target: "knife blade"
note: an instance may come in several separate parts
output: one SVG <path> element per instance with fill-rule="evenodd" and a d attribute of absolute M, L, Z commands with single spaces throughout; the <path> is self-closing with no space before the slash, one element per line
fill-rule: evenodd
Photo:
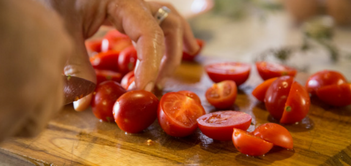
<path fill-rule="evenodd" d="M 64 99 L 65 105 L 66 105 L 71 103 L 91 93 L 95 90 L 96 84 L 92 82 L 85 79 L 74 76 L 65 76 L 64 74 L 63 78 L 64 80 L 64 91 L 65 101 Z"/>

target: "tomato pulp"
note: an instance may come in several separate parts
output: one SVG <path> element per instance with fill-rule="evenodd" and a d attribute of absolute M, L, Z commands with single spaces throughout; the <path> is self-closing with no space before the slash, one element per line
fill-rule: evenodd
<path fill-rule="evenodd" d="M 223 109 L 230 108 L 234 103 L 236 99 L 237 93 L 237 88 L 235 82 L 230 80 L 226 80 L 218 83 L 213 84 L 212 87 L 211 87 L 207 90 L 205 95 L 208 102 L 215 107 L 219 109 Z"/>

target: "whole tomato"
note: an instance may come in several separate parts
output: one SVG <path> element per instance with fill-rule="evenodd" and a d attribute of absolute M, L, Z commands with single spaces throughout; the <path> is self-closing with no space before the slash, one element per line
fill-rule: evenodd
<path fill-rule="evenodd" d="M 145 129 L 153 123 L 157 117 L 157 110 L 159 101 L 157 97 L 153 93 L 143 90 L 133 90 L 135 91 L 130 91 L 124 94 L 118 98 L 114 105 L 113 109 L 113 113 L 115 121 L 121 130 L 131 133 L 135 133 L 140 132 Z"/>
<path fill-rule="evenodd" d="M 124 74 L 128 73 L 129 72 L 134 70 L 137 60 L 137 52 L 133 45 L 132 45 L 122 50 L 118 58 L 118 67 L 120 72 Z"/>
<path fill-rule="evenodd" d="M 103 82 L 108 80 L 112 80 L 117 82 L 120 83 L 122 78 L 122 74 L 121 73 L 109 70 L 107 70 L 95 69 L 96 76 L 97 80 L 97 84 L 99 84 Z"/>
<path fill-rule="evenodd" d="M 120 52 L 124 49 L 132 45 L 132 41 L 131 40 L 127 35 L 123 34 L 118 31 L 114 29 L 107 32 L 102 40 L 101 51 L 104 52 L 109 50 L 113 50 L 119 52 Z"/>
<path fill-rule="evenodd" d="M 337 71 L 327 70 L 322 70 L 324 71 L 320 71 L 310 76 L 307 81 L 305 86 L 306 86 L 308 92 L 312 94 L 312 95 L 316 95 L 316 91 L 320 88 L 324 86 L 333 85 L 335 84 L 338 85 L 345 83 L 347 83 L 347 81 L 343 74 Z"/>
<path fill-rule="evenodd" d="M 94 55 L 95 56 L 90 57 L 90 62 L 95 69 L 110 70 L 118 72 L 118 67 L 117 63 L 119 55 L 119 52 L 113 50 L 109 50 L 111 51 L 103 52 L 99 53 Z"/>
<path fill-rule="evenodd" d="M 119 83 L 109 80 L 111 81 L 106 81 L 101 83 L 96 87 L 91 105 L 92 106 L 92 110 L 94 114 L 97 118 L 102 120 L 105 121 L 112 122 L 113 120 L 113 107 L 116 101 L 120 96 L 126 92 L 126 91 Z"/>

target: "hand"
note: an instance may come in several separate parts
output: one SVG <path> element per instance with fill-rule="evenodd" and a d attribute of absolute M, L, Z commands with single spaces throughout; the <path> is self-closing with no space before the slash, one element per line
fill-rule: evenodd
<path fill-rule="evenodd" d="M 5 138 L 13 135 L 28 136 L 32 136 L 38 134 L 45 126 L 52 117 L 62 108 L 63 102 L 63 88 L 62 71 L 68 55 L 71 54 L 71 40 L 64 30 L 62 21 L 57 14 L 32 1 L 0 1 L 0 50 L 1 54 L 0 59 L 0 85 L 1 89 L 0 98 L 0 142 Z"/>
<path fill-rule="evenodd" d="M 74 39 L 75 43 L 75 51 L 74 55 L 70 57 L 65 68 L 65 74 L 81 77 L 95 82 L 95 74 L 89 62 L 88 56 L 83 42 L 97 32 L 101 25 L 112 25 L 119 31 L 126 34 L 136 43 L 136 47 L 138 54 L 138 62 L 135 71 L 135 83 L 132 87 L 136 89 L 143 89 L 151 91 L 157 83 L 158 88 L 163 86 L 166 77 L 169 77 L 180 63 L 183 49 L 190 53 L 196 52 L 199 48 L 188 24 L 184 18 L 180 15 L 172 5 L 154 2 L 146 2 L 142 0 L 65 0 L 58 1 L 52 0 L 41 0 L 47 5 L 55 9 L 62 17 L 65 21 L 66 28 Z M 155 14 L 161 6 L 167 6 L 171 11 L 167 18 L 159 25 L 154 17 Z M 75 110 L 84 110 L 90 105 L 91 95 L 74 103 Z"/>

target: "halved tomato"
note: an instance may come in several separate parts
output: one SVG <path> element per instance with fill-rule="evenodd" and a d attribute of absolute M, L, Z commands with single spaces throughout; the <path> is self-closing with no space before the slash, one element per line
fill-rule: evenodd
<path fill-rule="evenodd" d="M 289 131 L 284 127 L 278 124 L 274 123 L 266 123 L 257 127 L 252 133 L 252 134 L 265 140 L 277 146 L 283 147 L 289 149 L 293 149 L 293 139 Z"/>
<path fill-rule="evenodd" d="M 255 88 L 252 92 L 252 95 L 258 99 L 260 101 L 264 101 L 265 96 L 266 92 L 269 87 L 277 78 L 278 77 L 276 77 L 266 80 Z"/>
<path fill-rule="evenodd" d="M 318 98 L 328 104 L 335 106 L 346 106 L 351 104 L 351 84 L 349 83 L 345 83 L 341 84 L 335 84 L 322 87 L 316 90 Z"/>
<path fill-rule="evenodd" d="M 119 54 L 119 52 L 113 50 L 109 50 L 111 51 L 103 52 L 99 53 L 90 58 L 90 62 L 95 69 L 111 70 L 114 71 L 118 72 L 118 67 L 117 63 Z"/>
<path fill-rule="evenodd" d="M 108 80 L 112 80 L 117 82 L 120 83 L 122 78 L 122 74 L 121 73 L 109 70 L 105 70 L 95 69 L 96 76 L 97 80 L 97 85 L 103 82 Z"/>
<path fill-rule="evenodd" d="M 193 61 L 196 56 L 199 55 L 199 54 L 201 51 L 204 45 L 204 41 L 200 39 L 196 39 L 197 43 L 198 44 L 200 48 L 199 49 L 196 53 L 192 54 L 186 53 L 188 52 L 183 51 L 182 60 L 187 61 Z"/>
<path fill-rule="evenodd" d="M 228 110 L 229 111 L 220 111 L 207 114 L 204 115 L 198 118 L 197 120 L 199 128 L 202 132 L 202 133 L 211 138 L 216 140 L 227 141 L 232 139 L 233 129 L 234 128 L 245 130 L 249 128 L 252 119 L 251 115 L 247 114 L 243 112 L 236 111 L 232 111 Z"/>
<path fill-rule="evenodd" d="M 263 61 L 259 62 L 256 62 L 256 67 L 259 74 L 263 80 L 266 80 L 275 77 L 286 76 L 286 75 L 290 76 L 295 77 L 297 70 L 288 66 L 280 64 L 275 63 L 271 63 Z"/>
<path fill-rule="evenodd" d="M 123 76 L 123 77 L 121 81 L 121 86 L 126 89 L 128 89 L 129 85 L 134 81 L 134 71 L 132 71 L 130 72 Z"/>
<path fill-rule="evenodd" d="M 327 70 L 322 70 L 324 71 L 320 71 L 310 76 L 307 81 L 305 86 L 306 86 L 308 92 L 312 94 L 312 95 L 316 95 L 316 93 L 317 89 L 323 87 L 323 86 L 334 85 L 334 84 L 339 85 L 345 83 L 347 83 L 347 81 L 343 74 L 337 71 Z"/>
<path fill-rule="evenodd" d="M 251 65 L 245 63 L 235 62 L 225 62 L 223 63 L 216 63 L 205 66 L 205 69 L 210 79 L 214 82 L 220 82 L 226 80 L 231 80 L 235 82 L 237 86 L 239 86 L 245 82 L 248 78 L 250 74 L 251 69 Z"/>
<path fill-rule="evenodd" d="M 273 146 L 273 144 L 264 140 L 259 137 L 253 135 L 243 130 L 234 128 L 234 133 L 233 131 L 232 139 L 233 143 L 237 150 L 244 154 L 252 156 L 261 156 L 265 154 L 271 150 Z"/>
<path fill-rule="evenodd" d="M 124 74 L 125 74 L 129 72 L 134 70 L 137 60 L 137 52 L 133 45 L 130 46 L 126 48 L 122 51 L 121 52 L 118 58 L 118 67 L 120 72 Z"/>
<path fill-rule="evenodd" d="M 181 90 L 183 91 L 179 91 L 177 92 L 185 95 L 193 99 L 201 104 L 201 101 L 198 95 L 195 93 L 191 91 L 185 90 Z"/>
<path fill-rule="evenodd" d="M 175 92 L 170 92 L 165 94 L 164 94 L 160 101 L 158 109 L 158 120 L 161 127 L 167 134 L 176 137 L 182 137 L 187 136 L 193 133 L 197 128 L 197 118 L 205 114 L 205 111 L 201 104 L 189 97 L 183 94 Z"/>
<path fill-rule="evenodd" d="M 215 107 L 219 109 L 223 109 L 230 108 L 234 103 L 236 99 L 237 93 L 237 88 L 235 82 L 230 80 L 226 80 L 218 83 L 213 84 L 212 87 L 211 87 L 207 90 L 205 95 L 208 102 Z"/>

